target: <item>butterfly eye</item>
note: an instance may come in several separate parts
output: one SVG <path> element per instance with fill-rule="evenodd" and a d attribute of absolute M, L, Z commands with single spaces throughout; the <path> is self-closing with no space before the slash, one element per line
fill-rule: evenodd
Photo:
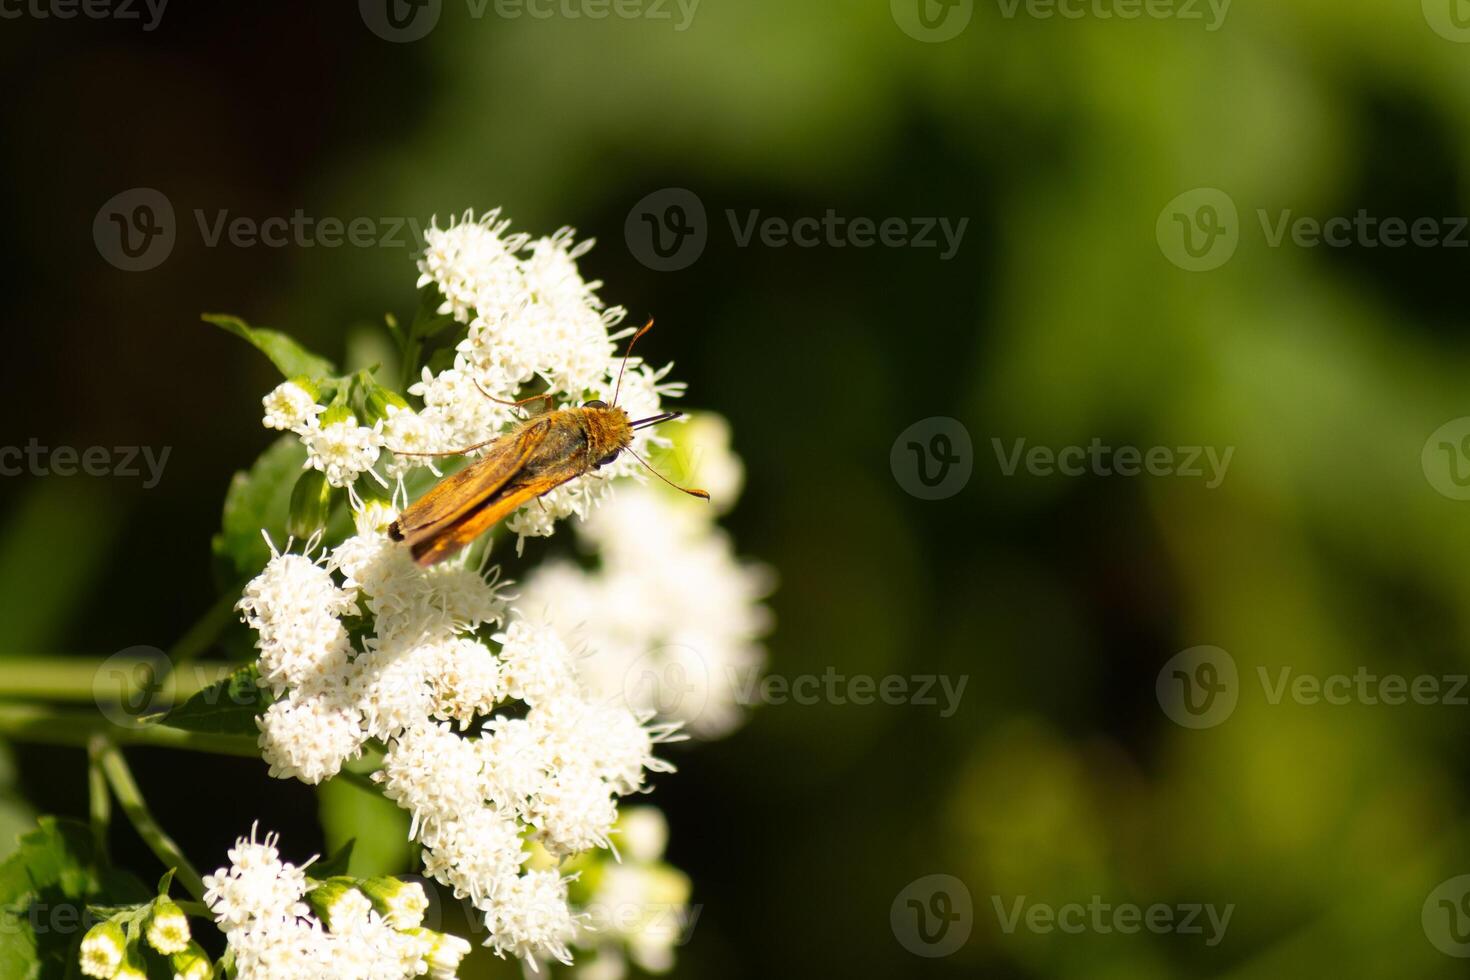
<path fill-rule="evenodd" d="M 598 398 L 585 403 L 583 407 L 599 409 L 605 409 L 608 407 L 606 403 Z"/>
<path fill-rule="evenodd" d="M 611 453 L 601 458 L 595 465 L 598 469 L 615 461 L 618 457 L 620 450 Z"/>

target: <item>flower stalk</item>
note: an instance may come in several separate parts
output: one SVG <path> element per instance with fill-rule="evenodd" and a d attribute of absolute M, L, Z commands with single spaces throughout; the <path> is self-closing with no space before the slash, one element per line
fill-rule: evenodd
<path fill-rule="evenodd" d="M 101 770 L 124 813 L 140 836 L 164 865 L 175 869 L 175 878 L 194 898 L 202 900 L 204 896 L 204 881 L 179 847 L 157 822 L 148 808 L 125 760 L 116 745 L 104 742 L 99 744 L 97 752 Z"/>

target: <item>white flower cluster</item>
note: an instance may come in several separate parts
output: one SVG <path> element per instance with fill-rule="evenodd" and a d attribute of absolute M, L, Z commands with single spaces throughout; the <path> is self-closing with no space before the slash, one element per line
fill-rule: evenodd
<path fill-rule="evenodd" d="M 360 889 L 340 878 L 318 883 L 307 878 L 304 870 L 280 859 L 275 834 L 257 842 L 254 827 L 250 837 L 240 839 L 228 854 L 231 864 L 205 877 L 205 901 L 226 938 L 239 980 L 324 980 L 330 978 L 377 980 L 430 976 L 438 980 L 453 977 L 470 946 L 464 940 L 420 927 L 428 903 L 420 885 L 376 879 L 377 888 Z"/>
<path fill-rule="evenodd" d="M 688 877 L 661 861 L 669 832 L 663 814 L 655 807 L 634 807 L 624 813 L 617 828 L 622 852 L 620 862 L 603 861 L 588 867 L 584 880 L 593 883 L 578 896 L 583 921 L 575 945 L 596 955 L 577 965 L 578 980 L 623 980 L 629 959 L 646 973 L 666 973 L 673 965 L 675 947 L 686 941 L 695 921 L 688 903 L 691 891 Z"/>
<path fill-rule="evenodd" d="M 555 871 L 522 871 L 528 838 L 556 856 L 609 847 L 619 797 L 643 789 L 646 772 L 671 769 L 653 755 L 655 744 L 673 736 L 672 726 L 650 726 L 623 704 L 589 699 L 566 647 L 554 631 L 510 615 L 493 585 L 461 561 L 422 569 L 380 529 L 393 517 L 390 509 L 373 504 L 358 513 L 359 532 L 316 560 L 290 553 L 275 555 L 239 604 L 259 637 L 261 678 L 278 698 L 258 720 L 262 752 L 273 775 L 315 783 L 336 774 L 370 737 L 386 746 L 377 778 L 387 796 L 412 813 L 411 834 L 422 843 L 425 871 L 485 912 L 490 944 L 500 954 L 567 961 L 575 924 L 567 904 L 565 880 Z M 371 614 L 374 629 L 355 650 L 340 616 L 361 611 Z M 474 632 L 491 623 L 507 624 L 485 644 Z M 518 702 L 517 717 L 494 716 L 497 708 Z"/>
<path fill-rule="evenodd" d="M 160 956 L 167 958 L 175 980 L 212 980 L 213 967 L 204 950 L 193 940 L 187 917 L 180 906 L 163 894 L 152 902 L 119 911 L 90 928 L 79 945 L 77 965 L 83 975 L 101 980 L 146 980 L 146 961 Z M 144 953 L 144 941 L 153 953 Z"/>
<path fill-rule="evenodd" d="M 738 562 L 728 536 L 717 526 L 713 507 L 690 501 L 658 484 L 620 487 L 618 494 L 576 526 L 581 540 L 601 558 L 594 572 L 568 561 L 551 562 L 535 569 L 526 581 L 519 605 L 527 614 L 552 625 L 567 643 L 577 644 L 589 628 L 595 629 L 598 654 L 583 669 L 589 687 L 605 697 L 616 697 L 706 738 L 724 735 L 741 722 L 741 690 L 756 678 L 766 656 L 757 639 L 769 629 L 769 612 L 760 601 L 772 588 L 767 569 Z M 729 508 L 740 492 L 742 468 L 729 445 L 729 428 L 719 416 L 700 414 L 682 431 L 673 452 L 654 460 L 708 488 L 721 508 Z"/>
<path fill-rule="evenodd" d="M 757 668 L 762 655 L 754 640 L 764 628 L 761 574 L 739 565 L 705 504 L 679 511 L 644 487 L 608 495 L 617 476 L 647 477 L 630 454 L 555 490 L 508 518 L 506 528 L 524 537 L 550 534 L 560 517 L 584 518 L 583 540 L 606 548 L 602 572 L 573 583 L 565 613 L 529 618 L 467 556 L 423 569 L 385 532 L 406 499 L 404 476 L 429 460 L 408 452 L 450 452 L 486 442 L 518 419 L 507 404 L 526 389 L 545 390 L 562 403 L 598 398 L 622 406 L 634 418 L 653 415 L 684 387 L 636 358 L 624 365 L 614 349 L 624 310 L 606 307 L 576 267 L 590 243 L 576 243 L 569 228 L 539 240 L 515 233 L 494 213 L 429 229 L 420 280 L 444 297 L 440 312 L 465 328 L 451 366 L 424 374 L 409 390 L 424 406 L 417 411 L 376 390 L 358 406 L 371 426 L 350 415 L 341 390 L 321 398 L 314 379 L 289 380 L 264 398 L 264 423 L 297 434 L 326 484 L 348 488 L 357 532 L 333 547 L 277 552 L 247 588 L 238 608 L 258 636 L 260 678 L 275 699 L 258 719 L 261 751 L 274 776 L 319 784 L 368 750 L 382 761 L 372 778 L 411 816 L 409 833 L 421 846 L 425 873 L 483 912 L 489 948 L 535 969 L 551 960 L 567 963 L 587 924 L 569 900 L 578 855 L 615 850 L 620 798 L 644 790 L 648 773 L 672 770 L 653 754 L 658 743 L 675 739 L 682 715 L 669 711 L 654 724 L 658 697 L 630 702 L 620 682 L 628 663 L 654 646 L 687 647 L 726 666 Z M 315 948 L 304 934 L 337 936 L 336 892 L 331 913 L 311 919 L 289 866 L 270 865 L 280 891 L 263 918 L 240 892 L 265 894 L 266 884 L 236 885 L 248 861 L 211 884 L 216 915 L 238 934 L 237 959 L 262 963 Z M 733 498 L 739 487 L 739 460 L 716 447 L 712 490 Z M 713 709 L 690 719 L 709 732 L 732 725 L 733 698 L 723 691 L 708 697 Z M 393 505 L 357 496 L 352 485 L 363 476 L 397 483 Z M 575 574 L 563 567 L 532 583 L 537 607 L 558 580 Z M 672 445 L 648 429 L 634 436 L 640 454 Z M 350 935 L 366 929 L 348 894 L 342 918 Z M 372 957 L 402 975 L 393 947 L 373 947 Z"/>
<path fill-rule="evenodd" d="M 397 481 L 401 499 L 402 478 L 417 467 L 432 466 L 434 457 L 410 454 L 454 452 L 482 444 L 519 421 L 517 411 L 507 404 L 528 384 L 566 404 L 597 398 L 612 404 L 623 359 L 616 354 L 615 341 L 632 331 L 619 329 L 627 310 L 606 306 L 596 293 L 602 283 L 584 281 L 576 263 L 593 242 L 576 242 L 569 227 L 539 239 L 512 233 L 496 209 L 476 220 L 470 212 L 445 228 L 431 227 L 426 233 L 426 252 L 418 262 L 420 287 L 434 284 L 445 298 L 440 312 L 465 325 L 467 335 L 456 347 L 453 364 L 436 374 L 428 366 L 408 391 L 423 400 L 422 411 L 391 405 L 369 426 L 344 411 L 326 410 L 299 381 L 287 381 L 265 396 L 263 422 L 267 427 L 295 431 L 308 451 L 306 466 L 321 471 L 331 486 L 349 488 L 362 475 L 384 482 L 374 466 L 383 458 L 385 475 Z M 610 478 L 642 473 L 635 459 L 626 454 L 599 471 L 558 488 L 510 517 L 506 525 L 521 537 L 549 536 L 556 521 L 571 515 L 585 516 L 605 497 Z M 630 358 L 616 401 L 636 419 L 660 413 L 663 399 L 683 394 L 684 384 L 666 379 L 672 365 L 656 370 L 640 359 Z M 668 442 L 651 429 L 635 433 L 633 449 L 641 454 Z"/>

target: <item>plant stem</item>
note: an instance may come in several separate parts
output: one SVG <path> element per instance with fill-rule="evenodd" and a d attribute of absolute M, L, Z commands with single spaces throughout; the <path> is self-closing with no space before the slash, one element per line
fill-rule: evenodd
<path fill-rule="evenodd" d="M 254 739 L 247 736 L 183 731 L 157 724 L 145 724 L 138 727 L 122 727 L 93 711 L 58 709 L 34 705 L 0 704 L 0 735 L 14 740 L 66 746 L 87 747 L 92 737 L 100 735 L 113 744 L 172 748 L 246 757 L 258 757 L 259 750 Z"/>
<path fill-rule="evenodd" d="M 176 869 L 175 878 L 195 899 L 203 901 L 204 885 L 201 877 L 176 844 L 160 827 L 145 804 L 138 786 L 119 749 L 103 739 L 99 752 L 101 768 L 124 813 L 140 836 L 165 866 Z"/>
<path fill-rule="evenodd" d="M 111 802 L 105 776 L 101 767 L 101 755 L 107 744 L 105 738 L 94 734 L 88 741 L 88 757 L 89 815 L 97 852 L 104 860 L 108 860 Z"/>
<path fill-rule="evenodd" d="M 95 684 L 99 671 L 105 669 L 131 677 L 128 663 L 91 658 L 55 657 L 0 657 L 0 695 L 6 698 L 69 701 L 93 701 L 96 697 Z M 189 671 L 176 671 L 173 675 L 174 695 L 179 700 L 183 700 L 227 675 L 234 665 L 212 664 L 207 667 L 200 665 Z M 135 663 L 148 662 L 141 659 Z"/>

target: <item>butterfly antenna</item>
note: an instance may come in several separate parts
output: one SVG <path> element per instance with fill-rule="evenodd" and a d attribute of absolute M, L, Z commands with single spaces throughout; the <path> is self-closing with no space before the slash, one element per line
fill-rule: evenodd
<path fill-rule="evenodd" d="M 618 402 L 623 375 L 635 344 L 655 323 L 651 317 L 648 322 L 632 337 L 626 349 L 617 380 L 612 404 L 616 406 Z"/>
<path fill-rule="evenodd" d="M 630 427 L 635 430 L 672 420 L 679 418 L 683 416 L 683 412 L 679 411 L 670 411 L 631 422 Z"/>
<path fill-rule="evenodd" d="M 629 446 L 623 448 L 647 469 L 661 480 L 675 489 L 692 496 L 705 500 L 710 500 L 710 495 L 706 490 L 686 488 L 674 483 L 655 469 Z"/>

